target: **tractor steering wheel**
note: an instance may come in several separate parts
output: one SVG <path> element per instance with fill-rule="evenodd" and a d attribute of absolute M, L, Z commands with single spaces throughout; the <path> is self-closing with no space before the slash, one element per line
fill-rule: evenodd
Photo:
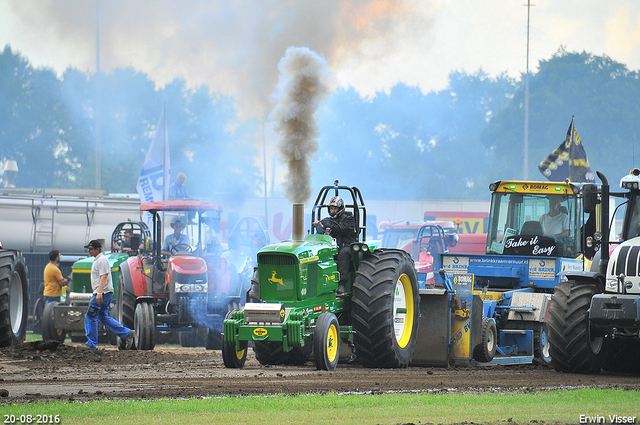
<path fill-rule="evenodd" d="M 180 251 L 193 252 L 193 248 L 188 244 L 177 244 L 173 246 L 172 246 L 170 251 L 172 254 L 176 253 Z"/>

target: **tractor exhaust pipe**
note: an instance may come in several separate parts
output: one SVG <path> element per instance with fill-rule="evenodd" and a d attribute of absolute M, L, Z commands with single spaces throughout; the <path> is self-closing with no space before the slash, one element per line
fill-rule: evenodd
<path fill-rule="evenodd" d="M 304 237 L 304 204 L 294 203 L 293 206 L 292 234 L 292 240 L 295 241 L 302 242 Z"/>

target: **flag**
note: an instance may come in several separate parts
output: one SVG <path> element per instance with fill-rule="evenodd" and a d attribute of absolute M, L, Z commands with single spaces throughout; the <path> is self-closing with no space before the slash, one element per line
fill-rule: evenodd
<path fill-rule="evenodd" d="M 594 175 L 591 170 L 584 147 L 581 142 L 581 139 L 574 124 L 574 117 L 573 117 L 565 139 L 548 157 L 539 164 L 538 168 L 542 174 L 551 181 L 563 181 L 567 179 L 573 182 L 587 182 L 591 183 L 595 182 Z"/>
<path fill-rule="evenodd" d="M 160 118 L 143 166 L 136 188 L 140 198 L 141 203 L 159 201 L 168 199 L 168 194 L 170 178 L 170 164 L 168 138 L 164 107 L 163 107 Z M 151 225 L 151 214 L 147 212 L 144 218 L 148 225 Z"/>

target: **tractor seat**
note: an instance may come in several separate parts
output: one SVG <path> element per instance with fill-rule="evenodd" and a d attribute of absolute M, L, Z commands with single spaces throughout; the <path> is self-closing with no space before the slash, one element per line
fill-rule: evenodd
<path fill-rule="evenodd" d="M 529 235 L 533 236 L 535 235 L 539 236 L 543 235 L 542 227 L 539 221 L 526 221 L 523 225 L 520 232 L 521 235 Z"/>

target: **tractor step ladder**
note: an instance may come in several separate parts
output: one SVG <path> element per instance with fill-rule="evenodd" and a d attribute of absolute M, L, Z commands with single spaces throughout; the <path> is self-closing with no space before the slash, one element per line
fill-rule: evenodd
<path fill-rule="evenodd" d="M 32 202 L 32 219 L 33 223 L 32 228 L 31 251 L 36 252 L 40 251 L 42 249 L 46 250 L 53 245 L 54 236 L 55 214 L 54 208 L 40 204 L 36 204 L 35 199 Z"/>

